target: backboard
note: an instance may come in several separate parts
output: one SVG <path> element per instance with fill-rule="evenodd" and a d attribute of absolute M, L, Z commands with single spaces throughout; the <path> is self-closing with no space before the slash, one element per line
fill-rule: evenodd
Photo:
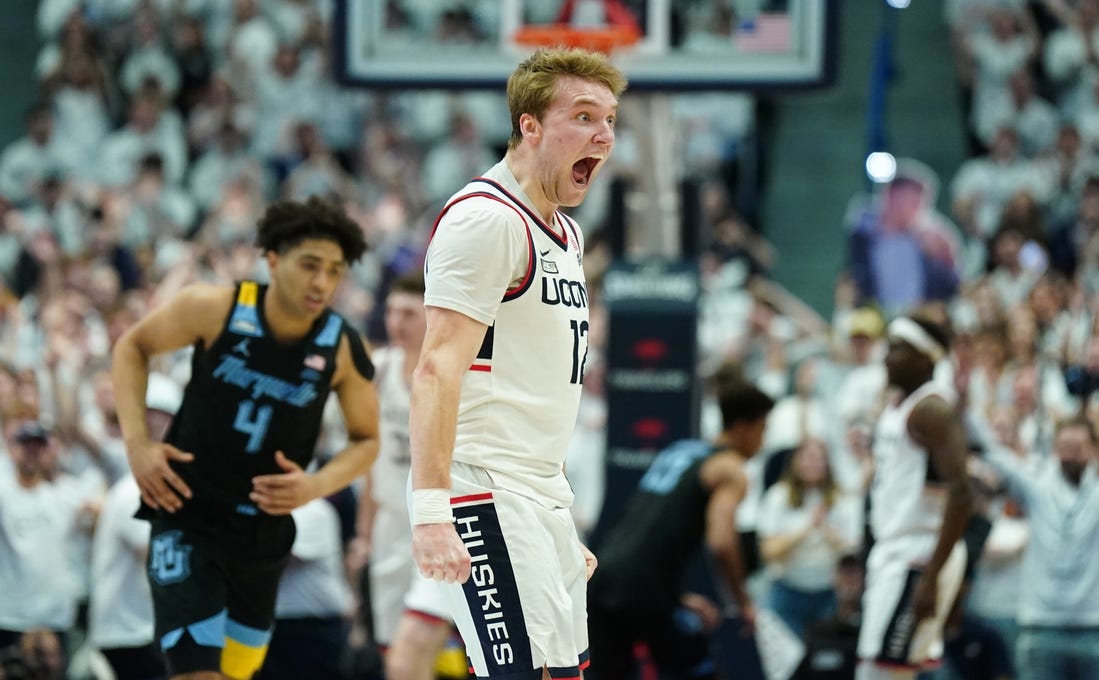
<path fill-rule="evenodd" d="M 612 58 L 629 75 L 631 91 L 751 90 L 805 88 L 829 84 L 834 77 L 836 0 L 337 0 L 333 27 L 339 76 L 345 83 L 376 88 L 503 88 L 509 73 L 535 46 L 518 42 L 517 37 L 564 25 L 595 30 L 631 24 L 639 36 L 635 44 L 613 50 Z"/>

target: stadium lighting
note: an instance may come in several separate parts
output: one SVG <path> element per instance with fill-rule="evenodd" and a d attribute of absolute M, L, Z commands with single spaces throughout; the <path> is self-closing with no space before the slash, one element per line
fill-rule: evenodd
<path fill-rule="evenodd" d="M 902 9 L 907 8 L 910 4 L 910 0 L 886 0 L 887 4 L 892 7 L 898 9 Z"/>
<path fill-rule="evenodd" d="M 865 166 L 867 174 L 872 181 L 876 183 L 886 183 L 890 181 L 896 176 L 897 164 L 895 157 L 887 152 L 877 151 L 869 154 L 866 159 Z"/>

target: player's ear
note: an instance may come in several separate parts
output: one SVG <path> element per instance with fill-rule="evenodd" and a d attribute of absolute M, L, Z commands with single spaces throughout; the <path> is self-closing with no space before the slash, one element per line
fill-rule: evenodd
<path fill-rule="evenodd" d="M 540 123 L 534 115 L 527 113 L 523 113 L 520 117 L 519 123 L 520 129 L 524 137 L 536 137 L 540 136 L 541 127 Z"/>

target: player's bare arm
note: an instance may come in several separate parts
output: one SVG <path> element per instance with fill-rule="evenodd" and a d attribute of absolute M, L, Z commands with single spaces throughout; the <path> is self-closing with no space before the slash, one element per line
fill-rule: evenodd
<path fill-rule="evenodd" d="M 973 509 L 973 496 L 966 470 L 967 445 L 964 431 L 953 407 L 940 397 L 931 396 L 924 399 L 913 408 L 908 423 L 908 430 L 913 439 L 927 450 L 930 465 L 944 486 L 946 501 L 943 521 L 934 551 L 920 578 L 914 593 L 914 611 L 919 620 L 934 614 L 936 600 L 938 575 L 955 545 L 963 536 Z"/>
<path fill-rule="evenodd" d="M 144 502 L 151 507 L 174 512 L 182 507 L 183 500 L 191 495 L 190 489 L 170 468 L 169 461 L 189 462 L 194 456 L 163 442 L 151 442 L 145 421 L 145 396 L 151 357 L 198 343 L 210 346 L 220 333 L 221 325 L 233 302 L 233 288 L 207 284 L 195 284 L 185 288 L 167 302 L 151 312 L 122 335 L 112 351 L 112 381 L 116 399 L 118 415 L 130 466 L 141 492 Z"/>
<path fill-rule="evenodd" d="M 328 496 L 345 487 L 368 470 L 378 454 L 378 399 L 372 380 L 366 375 L 369 371 L 365 356 L 355 358 L 350 341 L 346 335 L 341 338 L 332 385 L 340 405 L 349 438 L 347 446 L 335 455 L 324 467 L 311 474 L 305 472 L 280 451 L 276 453 L 276 461 L 284 472 L 254 477 L 251 498 L 263 512 L 276 515 L 286 514 L 316 498 Z"/>
<path fill-rule="evenodd" d="M 712 490 L 706 510 L 705 541 L 707 547 L 715 557 L 721 573 L 744 617 L 750 621 L 754 615 L 754 608 L 745 586 L 746 575 L 741 552 L 736 520 L 737 510 L 746 493 L 747 479 L 740 459 L 732 453 L 720 453 L 713 456 L 703 464 L 700 472 L 703 485 Z"/>
<path fill-rule="evenodd" d="M 456 311 L 430 306 L 426 309 L 427 328 L 419 361 L 413 375 L 410 399 L 411 480 L 414 494 L 413 509 L 413 556 L 424 576 L 449 582 L 464 582 L 470 574 L 470 556 L 451 522 L 441 515 L 449 513 L 449 498 L 446 508 L 431 509 L 439 517 L 419 516 L 425 508 L 417 506 L 417 491 L 450 489 L 450 467 L 456 435 L 457 413 L 462 380 L 475 359 L 487 330 L 486 325 Z"/>

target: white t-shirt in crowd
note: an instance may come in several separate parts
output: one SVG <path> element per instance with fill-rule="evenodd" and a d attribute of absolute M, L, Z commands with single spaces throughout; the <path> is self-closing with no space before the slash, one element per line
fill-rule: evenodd
<path fill-rule="evenodd" d="M 0 476 L 0 600 L 0 629 L 23 631 L 39 628 L 67 631 L 75 622 L 78 587 L 71 565 L 64 557 L 73 537 L 84 496 L 76 479 L 64 475 L 54 482 L 43 482 L 30 489 L 21 486 L 14 476 Z"/>
<path fill-rule="evenodd" d="M 828 541 L 822 529 L 813 530 L 782 561 L 769 563 L 768 568 L 773 576 L 792 588 L 809 592 L 830 590 L 836 563 L 842 555 L 857 547 L 861 538 L 863 517 L 860 497 L 853 494 L 843 494 L 837 490 L 837 495 L 824 520 L 847 544 L 839 548 Z M 789 485 L 784 481 L 779 481 L 768 489 L 763 497 L 757 522 L 757 530 L 760 539 L 799 532 L 811 524 L 818 507 L 824 503 L 823 493 L 813 488 L 804 495 L 801 507 L 793 507 L 789 501 Z"/>
<path fill-rule="evenodd" d="M 125 475 L 111 487 L 101 509 L 92 545 L 92 581 L 89 617 L 89 639 L 97 649 L 106 649 L 142 646 L 154 641 L 153 608 L 150 589 L 145 573 L 145 560 L 150 540 L 150 524 L 133 516 L 140 504 L 140 491 L 132 475 Z"/>
<path fill-rule="evenodd" d="M 328 501 L 320 497 L 292 511 L 297 530 L 291 553 L 291 560 L 280 581 L 276 603 L 276 619 L 317 617 L 322 618 L 348 615 L 353 605 L 353 597 L 344 572 L 339 520 L 336 511 Z"/>

